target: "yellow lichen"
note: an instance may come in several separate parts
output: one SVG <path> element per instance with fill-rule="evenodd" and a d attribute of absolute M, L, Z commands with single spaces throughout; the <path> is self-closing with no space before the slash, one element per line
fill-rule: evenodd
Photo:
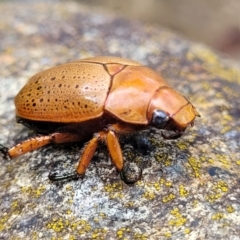
<path fill-rule="evenodd" d="M 220 154 L 216 154 L 216 160 L 222 163 L 224 166 L 225 167 L 227 168 L 230 164 L 231 161 L 230 160 L 228 156 L 226 155 Z"/>
<path fill-rule="evenodd" d="M 77 238 L 75 236 L 71 235 L 69 236 L 69 240 L 76 240 Z"/>
<path fill-rule="evenodd" d="M 192 204 L 194 208 L 197 207 L 198 203 L 199 203 L 198 200 L 194 199 L 196 200 L 193 200 Z"/>
<path fill-rule="evenodd" d="M 124 228 L 122 228 L 118 230 L 116 234 L 119 239 L 123 238 L 123 235 L 126 229 Z"/>
<path fill-rule="evenodd" d="M 206 199 L 210 202 L 213 202 L 222 197 L 224 193 L 228 192 L 228 187 L 227 183 L 222 180 L 221 180 L 217 182 L 212 186 L 211 191 L 212 192 L 208 195 L 207 195 Z"/>
<path fill-rule="evenodd" d="M 134 235 L 134 239 L 137 240 L 147 240 L 148 238 L 146 234 L 140 233 L 135 233 Z"/>
<path fill-rule="evenodd" d="M 105 239 L 105 235 L 107 231 L 105 228 L 96 228 L 98 229 L 94 229 L 92 235 L 92 239 L 96 239 L 101 240 Z"/>
<path fill-rule="evenodd" d="M 109 192 L 121 191 L 123 188 L 122 182 L 115 182 L 117 183 L 109 184 L 105 185 L 105 191 L 111 193 Z"/>
<path fill-rule="evenodd" d="M 46 227 L 49 229 L 51 229 L 56 232 L 64 232 L 69 228 L 74 231 L 77 231 L 79 235 L 80 234 L 84 234 L 90 231 L 91 230 L 91 226 L 84 220 L 72 221 L 70 221 L 67 219 L 53 217 L 46 225 Z"/>
<path fill-rule="evenodd" d="M 45 186 L 41 186 L 41 185 L 36 189 L 35 189 L 31 187 L 23 187 L 21 188 L 22 192 L 30 194 L 31 196 L 37 198 L 43 194 L 43 193 L 46 189 L 46 188 Z"/>
<path fill-rule="evenodd" d="M 184 225 L 186 223 L 187 219 L 188 218 L 183 217 L 183 216 L 180 212 L 178 208 L 176 207 L 177 208 L 173 208 L 170 212 L 170 214 L 174 216 L 174 219 L 171 219 L 168 223 L 169 225 L 178 227 Z"/>
<path fill-rule="evenodd" d="M 143 195 L 142 196 L 147 199 L 149 200 L 153 200 L 155 198 L 155 194 L 153 192 L 149 191 L 145 191 Z"/>
<path fill-rule="evenodd" d="M 162 202 L 165 203 L 169 202 L 175 199 L 177 197 L 173 194 L 171 193 L 167 195 L 162 198 Z"/>
<path fill-rule="evenodd" d="M 132 201 L 130 201 L 126 203 L 123 205 L 126 207 L 133 207 L 134 206 L 134 202 Z"/>
<path fill-rule="evenodd" d="M 240 160 L 238 160 L 236 161 L 237 165 L 240 165 Z"/>
<path fill-rule="evenodd" d="M 185 189 L 186 188 L 182 185 L 180 185 L 179 188 L 179 193 L 181 197 L 185 197 L 189 195 L 189 191 Z"/>
<path fill-rule="evenodd" d="M 189 157 L 188 160 L 188 162 L 192 169 L 195 177 L 199 177 L 200 175 L 200 169 L 201 165 L 199 161 L 194 157 Z"/>
<path fill-rule="evenodd" d="M 228 192 L 228 187 L 227 183 L 222 180 L 216 183 L 218 184 L 215 185 L 218 190 L 219 188 L 222 192 L 226 193 L 224 192 Z"/>
<path fill-rule="evenodd" d="M 109 195 L 109 197 L 110 199 L 123 198 L 124 196 L 121 190 L 123 189 L 123 187 L 122 182 L 116 182 L 118 183 L 109 184 L 105 186 L 105 190 Z"/>
<path fill-rule="evenodd" d="M 232 205 L 228 205 L 227 204 L 226 209 L 228 213 L 232 213 L 236 211 L 235 210 L 233 206 Z"/>
<path fill-rule="evenodd" d="M 164 166 L 168 166 L 172 165 L 172 160 L 170 159 L 168 154 L 166 153 L 159 153 L 155 155 L 155 157 L 156 161 L 160 162 L 164 164 Z"/>
<path fill-rule="evenodd" d="M 183 150 L 187 149 L 187 146 L 185 142 L 178 142 L 176 143 L 177 147 L 181 150 Z"/>
<path fill-rule="evenodd" d="M 183 230 L 185 231 L 184 232 L 186 235 L 190 233 L 192 231 L 188 228 L 187 228 Z"/>
<path fill-rule="evenodd" d="M 213 215 L 212 215 L 211 219 L 214 220 L 218 221 L 224 218 L 224 214 L 222 213 L 217 213 Z"/>
<path fill-rule="evenodd" d="M 154 183 L 154 185 L 155 189 L 159 191 L 160 189 L 161 188 L 159 183 Z"/>
<path fill-rule="evenodd" d="M 72 211 L 71 210 L 67 210 L 66 213 L 68 215 L 72 214 Z"/>
<path fill-rule="evenodd" d="M 239 69 L 235 68 L 230 68 L 226 67 L 223 63 L 222 64 L 219 58 L 214 52 L 207 48 L 199 45 L 198 46 L 194 45 L 187 54 L 187 58 L 191 61 L 198 59 L 202 60 L 202 65 L 203 69 L 207 70 L 211 75 L 212 73 L 212 78 L 219 77 L 217 78 L 222 78 L 230 82 L 236 82 L 240 83 L 240 73 Z"/>
<path fill-rule="evenodd" d="M 210 163 L 214 163 L 214 160 L 210 158 L 208 161 Z"/>
<path fill-rule="evenodd" d="M 73 189 L 73 187 L 69 185 L 66 185 L 65 189 L 67 190 L 65 191 L 72 191 Z"/>
<path fill-rule="evenodd" d="M 10 217 L 10 215 L 4 214 L 3 213 L 0 219 L 0 232 L 4 230 L 5 230 L 6 224 Z"/>
<path fill-rule="evenodd" d="M 18 201 L 16 200 L 14 200 L 11 204 L 11 209 L 13 209 L 13 210 L 17 208 L 19 205 Z"/>
<path fill-rule="evenodd" d="M 171 232 L 165 232 L 164 235 L 166 238 L 171 238 L 172 236 Z"/>
<path fill-rule="evenodd" d="M 172 182 L 168 181 L 166 181 L 165 184 L 166 187 L 172 187 Z"/>

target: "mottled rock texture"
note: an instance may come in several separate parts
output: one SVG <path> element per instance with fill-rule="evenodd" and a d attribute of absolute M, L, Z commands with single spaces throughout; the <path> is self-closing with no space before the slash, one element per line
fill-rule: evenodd
<path fill-rule="evenodd" d="M 76 59 L 99 55 L 114 55 L 133 59 L 151 67 L 162 74 L 172 86 L 189 98 L 201 114 L 201 118 L 197 119 L 193 128 L 188 129 L 183 137 L 174 141 L 166 141 L 161 138 L 160 132 L 152 129 L 139 134 L 150 142 L 151 147 L 144 152 L 136 148 L 136 144 L 132 138 L 122 139 L 121 144 L 126 162 L 134 162 L 144 169 L 142 180 L 131 186 L 123 183 L 111 162 L 105 146 L 100 146 L 83 180 L 60 183 L 53 183 L 48 180 L 49 171 L 74 168 L 82 152 L 83 144 L 48 146 L 10 161 L 6 160 L 1 155 L 0 182 L 0 239 L 239 239 L 240 233 L 240 122 L 240 71 L 239 64 L 222 59 L 218 54 L 205 46 L 191 42 L 167 30 L 123 19 L 111 14 L 70 1 L 22 2 L 0 2 L 1 11 L 0 20 L 0 143 L 9 147 L 29 136 L 33 133 L 15 122 L 14 97 L 30 76 L 44 69 Z"/>

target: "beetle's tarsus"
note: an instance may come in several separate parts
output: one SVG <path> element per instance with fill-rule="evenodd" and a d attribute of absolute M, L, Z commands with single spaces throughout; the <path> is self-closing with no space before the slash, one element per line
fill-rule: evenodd
<path fill-rule="evenodd" d="M 50 175 L 48 176 L 50 181 L 55 181 L 70 180 L 78 180 L 79 178 L 83 178 L 84 176 L 79 174 L 75 171 L 72 173 L 60 174 L 56 172 L 48 174 Z"/>
<path fill-rule="evenodd" d="M 8 152 L 9 149 L 1 144 L 0 145 L 0 151 L 3 155 L 5 159 L 9 159 L 10 158 Z"/>
<path fill-rule="evenodd" d="M 170 136 L 165 135 L 162 131 L 161 133 L 162 137 L 167 140 L 174 140 L 180 138 L 182 136 L 182 132 L 175 133 L 168 135 Z"/>
<path fill-rule="evenodd" d="M 124 167 L 120 172 L 120 176 L 122 180 L 123 181 L 127 184 L 133 184 L 137 182 L 137 181 L 141 179 L 142 175 L 142 168 L 138 166 L 134 163 L 126 163 Z"/>

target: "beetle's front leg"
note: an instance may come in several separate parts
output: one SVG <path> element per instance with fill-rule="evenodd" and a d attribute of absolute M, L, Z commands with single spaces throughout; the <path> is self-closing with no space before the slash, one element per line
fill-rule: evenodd
<path fill-rule="evenodd" d="M 31 151 L 35 150 L 44 146 L 51 143 L 61 143 L 78 141 L 80 137 L 78 135 L 67 133 L 52 133 L 54 134 L 46 135 L 47 136 L 42 135 L 36 136 L 34 137 L 21 142 L 8 150 L 8 152 L 7 152 L 10 158 L 14 158 Z"/>

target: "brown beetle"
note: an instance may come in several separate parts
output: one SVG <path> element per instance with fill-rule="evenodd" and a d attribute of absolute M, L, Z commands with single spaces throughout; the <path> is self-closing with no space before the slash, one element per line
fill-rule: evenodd
<path fill-rule="evenodd" d="M 120 172 L 123 168 L 123 157 L 118 139 L 118 135 L 131 133 L 151 126 L 161 129 L 173 131 L 174 133 L 168 136 L 162 134 L 164 138 L 173 139 L 181 136 L 187 126 L 192 125 L 195 117 L 199 115 L 192 104 L 183 96 L 168 85 L 163 78 L 150 68 L 143 66 L 137 62 L 116 57 L 94 57 L 67 63 L 41 72 L 32 77 L 16 96 L 15 100 L 17 121 L 41 134 L 20 143 L 6 151 L 10 158 L 13 158 L 51 143 L 61 143 L 79 141 L 85 141 L 92 137 L 86 146 L 80 160 L 75 174 L 70 177 L 84 176 L 86 170 L 100 141 L 106 142 L 112 161 Z M 66 178 L 53 175 L 50 179 L 55 180 Z"/>

